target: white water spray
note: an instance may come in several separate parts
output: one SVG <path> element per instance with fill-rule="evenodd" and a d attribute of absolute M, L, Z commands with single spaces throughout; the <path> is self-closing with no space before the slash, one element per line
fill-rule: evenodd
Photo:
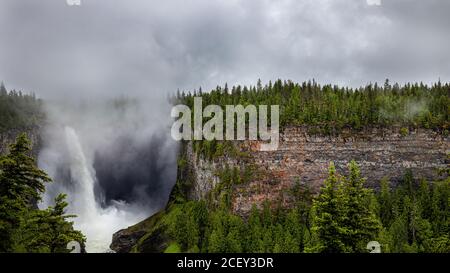
<path fill-rule="evenodd" d="M 46 191 L 43 197 L 43 202 L 38 205 L 42 208 L 54 205 L 54 198 L 60 193 L 67 193 L 67 213 L 78 215 L 72 219 L 75 228 L 81 231 L 87 237 L 86 248 L 87 252 L 108 252 L 114 233 L 137 223 L 158 211 L 165 206 L 176 179 L 177 145 L 170 137 L 170 125 L 172 121 L 168 112 L 170 108 L 165 99 L 155 100 L 124 99 L 81 102 L 52 101 L 46 104 L 48 123 L 42 134 L 42 147 L 39 151 L 38 163 L 40 168 L 46 171 L 54 181 L 46 185 Z"/>
<path fill-rule="evenodd" d="M 70 163 L 70 172 L 73 179 L 75 192 L 72 192 L 73 195 L 71 205 L 76 208 L 76 212 L 82 215 L 88 220 L 94 220 L 99 210 L 95 202 L 94 187 L 94 177 L 88 167 L 87 162 L 78 137 L 74 129 L 70 127 L 65 127 L 65 137 L 68 150 L 68 155 Z"/>
<path fill-rule="evenodd" d="M 131 205 L 121 202 L 115 202 L 114 206 L 102 208 L 96 203 L 94 192 L 94 188 L 96 181 L 94 172 L 87 159 L 84 152 L 79 138 L 74 129 L 70 127 L 64 127 L 65 144 L 67 149 L 66 161 L 67 159 L 71 178 L 71 183 L 70 187 L 58 185 L 49 185 L 49 187 L 55 186 L 59 190 L 61 190 L 69 194 L 68 203 L 69 201 L 68 214 L 76 214 L 78 217 L 73 220 L 75 228 L 81 230 L 87 238 L 86 248 L 87 252 L 105 252 L 109 251 L 109 246 L 113 233 L 121 229 L 136 223 L 149 216 L 148 211 L 140 210 L 142 213 L 136 213 L 136 207 L 132 208 Z M 57 164 L 58 157 L 52 157 L 44 154 L 46 168 L 52 175 L 52 167 Z M 52 200 L 56 191 L 47 191 L 43 205 L 45 207 L 52 205 Z M 59 183 L 57 181 L 52 183 Z"/>

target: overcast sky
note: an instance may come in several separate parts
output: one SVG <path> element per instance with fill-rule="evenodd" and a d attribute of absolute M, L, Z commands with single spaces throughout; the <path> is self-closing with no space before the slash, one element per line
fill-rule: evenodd
<path fill-rule="evenodd" d="M 81 6 L 68 6 L 65 0 L 0 0 L 0 80 L 5 81 L 7 87 L 36 92 L 39 96 L 88 96 L 98 94 L 163 94 L 178 90 L 190 90 L 202 86 L 205 91 L 219 84 L 255 84 L 259 77 L 265 82 L 279 78 L 302 81 L 314 78 L 322 83 L 334 83 L 357 86 L 376 81 L 383 82 L 386 77 L 398 82 L 413 81 L 450 81 L 450 0 L 382 0 L 379 6 L 379 0 L 224 0 L 81 0 Z"/>

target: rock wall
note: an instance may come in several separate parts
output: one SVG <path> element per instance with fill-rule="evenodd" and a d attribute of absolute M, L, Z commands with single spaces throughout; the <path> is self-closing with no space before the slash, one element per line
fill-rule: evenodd
<path fill-rule="evenodd" d="M 40 145 L 40 128 L 37 126 L 35 127 L 23 129 L 17 129 L 9 130 L 4 132 L 0 132 L 0 154 L 3 154 L 7 152 L 10 144 L 14 143 L 17 137 L 18 136 L 22 133 L 26 133 L 32 144 L 32 153 L 35 158 L 37 158 L 38 153 Z"/>
<path fill-rule="evenodd" d="M 348 162 L 353 159 L 357 161 L 367 185 L 376 188 L 383 177 L 388 177 L 394 186 L 404 175 L 407 169 L 411 170 L 416 177 L 431 180 L 438 178 L 437 170 L 446 167 L 449 163 L 447 155 L 450 151 L 450 145 L 449 138 L 430 130 L 422 129 L 411 131 L 404 135 L 400 134 L 400 128 L 374 128 L 356 133 L 349 131 L 344 131 L 337 136 L 326 136 L 310 135 L 306 127 L 288 127 L 280 136 L 280 144 L 277 151 L 260 151 L 260 142 L 246 142 L 242 147 L 246 147 L 250 156 L 246 164 L 252 164 L 258 167 L 258 171 L 248 183 L 237 185 L 233 188 L 232 207 L 234 212 L 241 215 L 245 215 L 250 211 L 252 204 L 261 205 L 264 200 L 279 201 L 288 207 L 290 199 L 288 192 L 296 182 L 309 186 L 313 191 L 317 191 L 327 175 L 328 164 L 333 161 L 339 174 L 346 174 Z M 197 200 L 205 197 L 214 187 L 220 181 L 216 174 L 225 164 L 232 165 L 242 165 L 241 161 L 228 158 L 219 158 L 214 161 L 204 160 L 192 152 L 192 147 L 188 145 L 189 166 L 192 170 L 194 181 L 191 191 L 191 198 Z"/>
<path fill-rule="evenodd" d="M 222 157 L 220 161 L 216 160 L 212 161 L 204 159 L 193 151 L 192 142 L 189 142 L 186 146 L 186 156 L 188 160 L 188 167 L 191 171 L 192 176 L 193 184 L 188 193 L 188 198 L 194 200 L 199 200 L 207 198 L 208 193 L 214 189 L 214 188 L 220 181 L 219 177 L 217 176 L 217 172 L 221 170 L 225 164 L 233 165 L 237 165 L 236 159 L 235 161 L 227 157 Z"/>

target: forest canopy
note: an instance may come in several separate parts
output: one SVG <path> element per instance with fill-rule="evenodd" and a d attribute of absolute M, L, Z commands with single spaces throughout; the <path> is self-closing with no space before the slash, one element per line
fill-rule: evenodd
<path fill-rule="evenodd" d="M 26 129 L 38 125 L 45 117 L 42 107 L 43 102 L 33 94 L 25 94 L 20 91 L 12 90 L 8 92 L 3 82 L 0 85 L 0 132 L 4 132 L 13 129 Z"/>
<path fill-rule="evenodd" d="M 391 84 L 387 79 L 383 85 L 376 84 L 369 84 L 364 87 L 356 88 L 343 87 L 329 84 L 321 85 L 314 80 L 301 83 L 295 83 L 291 81 L 276 80 L 263 86 L 259 79 L 256 86 L 234 86 L 229 88 L 227 84 L 223 87 L 219 86 L 209 92 L 203 92 L 201 88 L 192 92 L 178 92 L 173 100 L 174 104 L 184 104 L 193 109 L 195 96 L 202 96 L 204 105 L 215 104 L 223 107 L 227 105 L 280 105 L 280 126 L 299 125 L 308 125 L 320 128 L 320 133 L 337 133 L 344 128 L 349 128 L 357 130 L 372 126 L 388 126 L 397 125 L 414 128 L 424 128 L 436 130 L 447 134 L 450 126 L 449 118 L 450 114 L 450 84 L 438 82 L 430 86 L 422 83 Z"/>

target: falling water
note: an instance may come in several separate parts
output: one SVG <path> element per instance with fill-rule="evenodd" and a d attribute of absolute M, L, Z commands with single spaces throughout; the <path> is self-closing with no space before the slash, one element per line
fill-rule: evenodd
<path fill-rule="evenodd" d="M 59 190 L 69 194 L 68 203 L 69 201 L 68 213 L 78 215 L 74 220 L 74 227 L 82 231 L 87 238 L 86 248 L 87 252 L 105 252 L 109 251 L 109 246 L 113 233 L 121 229 L 136 223 L 148 216 L 149 212 L 144 210 L 140 210 L 127 203 L 117 201 L 109 207 L 103 208 L 96 202 L 94 191 L 96 181 L 95 172 L 88 162 L 79 138 L 75 130 L 70 127 L 64 127 L 65 146 L 65 163 L 68 167 L 70 174 L 70 181 L 69 185 L 61 185 L 61 182 L 55 181 L 53 185 L 49 185 L 49 189 L 46 193 L 43 204 L 40 206 L 46 207 L 52 204 L 52 200 Z M 44 156 L 45 169 L 49 170 L 50 175 L 55 175 L 55 167 L 58 163 L 58 156 L 52 156 L 52 152 Z"/>
<path fill-rule="evenodd" d="M 65 137 L 68 150 L 68 156 L 70 163 L 70 172 L 74 182 L 75 182 L 73 186 L 76 191 L 72 193 L 74 202 L 71 205 L 76 208 L 76 212 L 83 216 L 87 220 L 94 220 L 97 215 L 98 215 L 99 209 L 96 205 L 94 191 L 94 178 L 89 168 L 78 137 L 74 129 L 70 127 L 65 127 Z"/>

